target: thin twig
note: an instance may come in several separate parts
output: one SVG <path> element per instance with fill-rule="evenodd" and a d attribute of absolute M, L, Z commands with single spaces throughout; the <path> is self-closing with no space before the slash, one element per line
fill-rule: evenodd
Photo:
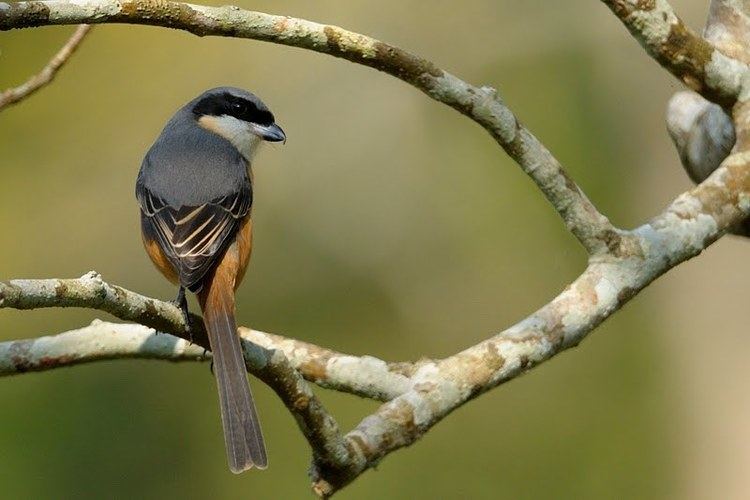
<path fill-rule="evenodd" d="M 41 71 L 22 84 L 16 87 L 7 89 L 0 94 L 0 110 L 24 100 L 43 87 L 51 83 L 61 68 L 70 58 L 90 31 L 92 27 L 86 24 L 81 24 L 61 48 Z"/>

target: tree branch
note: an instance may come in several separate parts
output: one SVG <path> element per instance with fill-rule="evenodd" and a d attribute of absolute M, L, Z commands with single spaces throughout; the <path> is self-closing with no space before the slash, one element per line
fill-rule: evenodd
<path fill-rule="evenodd" d="M 395 363 L 387 363 L 380 359 L 366 355 L 360 357 L 341 353 L 313 344 L 251 329 L 239 327 L 242 338 L 269 350 L 277 350 L 283 352 L 291 364 L 308 380 L 324 388 L 357 395 L 361 397 L 382 401 L 388 401 L 408 391 L 411 386 L 410 376 L 416 368 L 414 363 L 405 362 Z"/>
<path fill-rule="evenodd" d="M 703 35 L 712 44 L 731 57 L 746 63 L 750 63 L 750 54 L 748 54 L 746 42 L 750 39 L 750 5 L 744 0 L 711 0 L 709 14 Z"/>
<path fill-rule="evenodd" d="M 0 343 L 0 376 L 18 375 L 23 373 L 41 371 L 105 360 L 124 359 L 158 359 L 170 361 L 199 361 L 211 359 L 210 352 L 197 345 L 171 335 L 163 334 L 159 335 L 152 329 L 138 324 L 115 324 L 95 320 L 90 326 L 55 335 L 23 340 L 9 341 Z"/>
<path fill-rule="evenodd" d="M 651 56 L 687 86 L 699 93 L 707 99 L 720 105 L 729 110 L 745 88 L 750 77 L 750 69 L 746 63 L 730 57 L 696 34 L 686 26 L 666 0 L 602 0 L 617 16 Z"/>
<path fill-rule="evenodd" d="M 186 340 L 191 340 L 196 344 L 206 349 L 210 348 L 201 317 L 191 313 L 191 333 L 186 331 L 181 311 L 173 303 L 147 297 L 104 281 L 98 273 L 92 271 L 77 279 L 13 280 L 0 283 L 0 308 L 31 309 L 55 307 L 77 307 L 95 309 L 109 313 L 123 320 L 139 323 L 161 332 L 169 333 Z M 409 370 L 410 364 L 403 363 L 390 365 L 376 358 L 351 356 L 308 343 L 246 328 L 240 328 L 246 350 L 253 349 L 253 344 L 269 351 L 280 351 L 305 378 L 321 386 L 378 400 L 389 400 L 408 390 L 408 378 L 403 374 Z M 253 371 L 253 365 L 260 365 L 249 359 L 251 372 L 260 378 L 262 373 Z"/>
<path fill-rule="evenodd" d="M 446 359 L 392 365 L 373 358 L 348 356 L 293 340 L 258 332 L 242 332 L 254 341 L 243 343 L 249 369 L 274 388 L 291 412 L 313 448 L 313 487 L 320 496 L 330 496 L 392 451 L 411 444 L 445 416 L 474 397 L 513 378 L 578 343 L 597 326 L 661 274 L 700 252 L 750 214 L 750 136 L 750 107 L 743 101 L 734 109 L 737 149 L 698 187 L 679 196 L 660 216 L 632 231 L 617 230 L 590 203 L 548 150 L 521 124 L 490 87 L 474 87 L 421 58 L 374 39 L 338 28 L 296 19 L 246 11 L 233 7 L 208 7 L 165 1 L 135 1 L 94 0 L 83 3 L 45 2 L 0 3 L 0 29 L 56 24 L 119 22 L 173 27 L 197 34 L 252 38 L 319 51 L 380 70 L 399 78 L 482 125 L 536 183 L 592 257 L 585 272 L 552 301 L 522 321 L 495 336 Z M 605 1 L 660 63 L 704 95 L 728 109 L 741 95 L 748 73 L 747 65 L 727 56 L 686 29 L 666 1 Z M 91 273 L 78 280 L 17 280 L 0 284 L 0 307 L 90 307 L 185 337 L 185 326 L 177 307 L 104 283 L 98 275 Z M 388 401 L 344 437 L 295 369 L 320 385 Z M 0 345 L 0 372 L 46 367 L 39 352 L 57 345 L 51 367 L 84 361 L 65 358 L 67 341 L 87 330 L 49 338 L 35 346 L 35 340 Z M 128 356 L 163 356 L 167 359 L 197 359 L 196 354 L 178 342 L 147 345 L 155 332 L 139 337 L 112 335 L 104 356 L 88 351 L 88 360 L 103 359 L 115 352 Z M 197 345 L 207 346 L 201 322 L 193 317 Z"/>
<path fill-rule="evenodd" d="M 41 341 L 27 340 L 0 344 L 0 354 L 6 357 L 0 361 L 0 373 L 35 371 L 66 365 L 113 358 L 116 353 L 127 357 L 162 356 L 169 360 L 197 359 L 195 351 L 184 346 L 184 340 L 191 341 L 191 335 L 186 332 L 181 312 L 173 304 L 146 297 L 103 281 L 97 273 L 91 272 L 78 279 L 60 280 L 15 280 L 0 283 L 0 308 L 31 309 L 46 307 L 87 307 L 107 312 L 118 317 L 182 337 L 183 342 L 171 337 L 167 340 L 155 339 L 155 331 L 150 331 L 147 339 L 143 339 L 143 333 L 128 325 L 124 337 L 120 328 L 112 329 L 111 324 L 99 323 L 82 330 L 45 338 Z M 300 428 L 313 449 L 313 454 L 323 463 L 340 464 L 348 462 L 348 451 L 344 446 L 336 423 L 323 407 L 304 380 L 281 351 L 266 349 L 251 342 L 243 341 L 243 348 L 249 370 L 273 389 L 294 416 Z M 70 352 L 71 340 L 103 330 L 106 335 L 88 341 L 103 346 L 100 353 L 85 349 L 80 356 Z M 191 315 L 192 343 L 206 350 L 211 349 L 200 317 Z"/>
<path fill-rule="evenodd" d="M 64 65 L 73 54 L 86 36 L 90 32 L 91 26 L 83 24 L 79 26 L 70 38 L 41 71 L 22 84 L 16 87 L 8 89 L 0 93 L 0 111 L 9 106 L 17 103 L 26 98 L 44 86 L 52 82 L 60 68 Z"/>
<path fill-rule="evenodd" d="M 616 229 L 596 209 L 549 151 L 524 127 L 492 88 L 474 86 L 439 68 L 431 62 L 373 38 L 330 25 L 324 25 L 300 19 L 243 10 L 233 6 L 211 7 L 167 1 L 137 1 L 93 0 L 82 3 L 59 1 L 0 3 L 0 30 L 39 26 L 81 23 L 124 23 L 154 25 L 181 29 L 200 36 L 212 35 L 254 39 L 302 48 L 335 56 L 382 71 L 402 80 L 419 89 L 432 98 L 457 110 L 484 127 L 534 181 L 561 216 L 570 230 L 590 253 L 605 253 Z"/>
<path fill-rule="evenodd" d="M 735 127 L 731 117 L 721 107 L 690 91 L 682 91 L 674 94 L 669 102 L 666 114 L 667 128 L 679 154 L 682 165 L 693 182 L 700 183 L 713 173 L 730 153 L 736 142 Z M 747 63 L 750 59 L 746 48 L 750 42 L 750 19 L 748 15 L 749 3 L 739 0 L 712 0 L 709 14 L 704 31 L 705 39 L 733 58 Z M 733 227 L 732 233 L 750 237 L 750 224 L 747 220 Z"/>
<path fill-rule="evenodd" d="M 559 353 L 576 345 L 598 325 L 664 272 L 699 253 L 750 213 L 750 154 L 742 151 L 730 156 L 719 169 L 700 185 L 678 197 L 660 216 L 631 232 L 623 233 L 623 239 L 617 243 L 618 253 L 593 258 L 587 270 L 557 297 L 529 317 L 495 336 L 460 353 L 440 361 L 425 360 L 404 370 L 402 374 L 408 381 L 398 377 L 398 390 L 380 388 L 375 392 L 394 394 L 407 389 L 366 418 L 342 440 L 331 418 L 315 404 L 300 407 L 299 401 L 307 402 L 309 393 L 294 379 L 292 367 L 280 351 L 249 352 L 253 344 L 245 343 L 249 367 L 280 394 L 288 408 L 303 421 L 300 426 L 315 450 L 313 473 L 315 490 L 322 496 L 328 496 L 343 487 L 390 452 L 413 443 L 436 423 L 470 399 L 517 376 Z M 113 313 L 122 319 L 168 325 L 184 336 L 180 313 L 173 305 L 145 297 L 104 282 L 96 274 L 91 273 L 78 280 L 16 280 L 0 284 L 0 307 L 27 308 L 61 306 L 86 306 Z M 324 360 L 316 347 L 308 344 L 293 355 L 298 366 L 310 366 L 309 359 Z M 372 363 L 371 358 L 346 357 L 352 373 Z M 266 336 L 267 342 L 294 344 L 292 340 Z M 0 352 L 12 357 L 10 346 Z M 389 366 L 376 362 L 377 371 Z M 3 359 L 0 366 L 8 366 L 9 362 Z"/>
<path fill-rule="evenodd" d="M 413 376 L 413 389 L 380 407 L 376 413 L 367 417 L 344 437 L 362 458 L 365 469 L 351 468 L 344 473 L 319 470 L 315 477 L 317 490 L 335 492 L 391 452 L 414 442 L 449 413 L 474 397 L 516 377 L 568 348 L 575 346 L 601 323 L 655 279 L 671 268 L 699 253 L 750 213 L 750 155 L 742 153 L 731 156 L 706 182 L 677 198 L 661 215 L 630 233 L 627 245 L 617 245 L 622 251 L 617 255 L 594 259 L 584 273 L 548 304 L 517 324 L 489 339 L 447 359 L 423 364 Z"/>

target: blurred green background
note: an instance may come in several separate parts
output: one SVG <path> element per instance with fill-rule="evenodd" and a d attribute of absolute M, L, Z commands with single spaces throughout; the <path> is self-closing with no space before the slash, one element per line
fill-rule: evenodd
<path fill-rule="evenodd" d="M 143 155 L 177 107 L 209 87 L 229 84 L 253 90 L 271 107 L 290 138 L 285 146 L 269 147 L 256 161 L 255 242 L 252 265 L 238 298 L 240 323 L 350 352 L 397 360 L 447 356 L 513 323 L 552 298 L 583 269 L 586 257 L 535 187 L 479 126 L 387 75 L 322 55 L 253 41 L 198 37 L 167 29 L 112 25 L 97 27 L 52 86 L 0 115 L 0 278 L 77 277 L 93 268 L 114 283 L 157 297 L 172 298 L 175 290 L 153 270 L 141 247 L 133 185 Z M 744 498 L 749 487 L 750 445 L 746 352 L 747 242 L 727 238 L 654 284 L 577 348 L 459 409 L 413 447 L 394 453 L 340 494 L 341 499 L 418 498 Z M 648 58 L 600 2 L 574 0 L 555 7 L 542 0 L 361 2 L 239 1 L 242 7 L 331 23 L 374 36 L 424 56 L 470 82 L 494 86 L 520 118 L 553 151 L 596 204 L 618 225 L 631 228 L 653 215 L 689 185 L 665 132 L 662 115 L 667 98 L 680 86 Z M 309 451 L 289 414 L 270 391 L 253 381 L 272 463 L 268 471 L 234 476 L 226 468 L 214 383 L 207 364 L 119 361 L 0 379 L 0 481 L 3 498 L 309 498 Z M 0 89 L 17 84 L 40 69 L 74 29 L 70 26 L 0 33 Z M 0 340 L 38 336 L 77 328 L 104 314 L 86 310 L 0 311 Z M 345 430 L 355 425 L 376 403 L 318 390 Z M 707 1 L 672 1 L 693 27 L 702 27 Z"/>

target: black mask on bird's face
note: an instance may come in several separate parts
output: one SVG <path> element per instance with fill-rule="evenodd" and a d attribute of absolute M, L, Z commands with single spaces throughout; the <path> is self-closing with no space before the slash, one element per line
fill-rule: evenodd
<path fill-rule="evenodd" d="M 275 122 L 274 116 L 260 99 L 248 92 L 238 89 L 224 87 L 207 91 L 197 99 L 191 110 L 195 118 L 201 126 L 229 140 L 242 154 L 248 161 L 252 159 L 259 145 L 263 142 L 285 142 L 286 138 L 284 131 Z"/>

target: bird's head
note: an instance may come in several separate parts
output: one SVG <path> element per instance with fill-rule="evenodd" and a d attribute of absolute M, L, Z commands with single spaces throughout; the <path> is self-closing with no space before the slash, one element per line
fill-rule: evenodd
<path fill-rule="evenodd" d="M 255 95 L 244 90 L 232 87 L 219 87 L 205 92 L 193 101 L 191 112 L 200 126 L 223 137 L 232 143 L 249 162 L 262 142 L 286 142 L 286 134 L 275 122 L 274 116 L 263 102 Z"/>

